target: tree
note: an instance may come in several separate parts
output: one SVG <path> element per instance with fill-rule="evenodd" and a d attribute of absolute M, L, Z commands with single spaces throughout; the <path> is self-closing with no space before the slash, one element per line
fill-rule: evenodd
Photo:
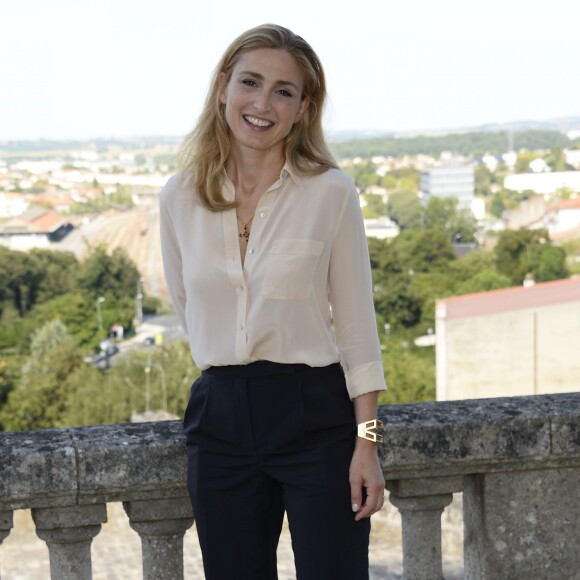
<path fill-rule="evenodd" d="M 179 417 L 183 416 L 189 397 L 191 384 L 199 375 L 199 371 L 192 362 L 188 341 L 172 341 L 166 345 L 145 351 L 134 350 L 103 374 L 90 366 L 78 367 L 68 379 L 70 395 L 67 407 L 62 417 L 62 423 L 71 426 L 124 422 L 129 421 L 133 411 L 141 412 L 145 410 L 147 398 L 147 386 L 149 386 L 148 399 L 152 410 L 162 409 Z"/>
<path fill-rule="evenodd" d="M 419 227 L 421 221 L 421 214 L 422 212 L 421 203 L 416 193 L 411 191 L 400 191 L 390 195 L 387 206 L 387 212 L 391 219 L 397 223 L 401 230 Z"/>
<path fill-rule="evenodd" d="M 393 337 L 386 341 L 383 356 L 383 363 L 388 390 L 379 395 L 379 404 L 394 404 L 436 400 L 435 378 L 435 365 L 432 353 L 428 353 L 430 357 L 418 355 L 417 351 L 397 337 Z"/>
<path fill-rule="evenodd" d="M 82 362 L 81 354 L 64 325 L 58 320 L 48 322 L 35 333 L 31 342 L 30 355 L 23 366 L 19 385 L 9 393 L 7 402 L 0 412 L 0 421 L 7 430 L 41 429 L 61 426 L 62 415 L 67 405 L 70 392 L 67 387 L 66 379 Z"/>
<path fill-rule="evenodd" d="M 450 240 L 454 241 L 471 242 L 475 241 L 476 222 L 474 217 L 470 210 L 458 210 L 456 198 L 446 198 L 434 196 L 429 201 L 424 211 L 423 216 L 422 223 L 425 228 L 436 229 L 440 230 L 446 233 Z"/>
<path fill-rule="evenodd" d="M 32 258 L 36 259 L 41 266 L 42 270 L 42 278 L 39 282 L 36 299 L 36 303 L 41 303 L 74 290 L 76 285 L 76 273 L 79 266 L 79 262 L 73 253 L 69 252 L 47 250 L 45 249 L 32 249 L 29 254 Z"/>
<path fill-rule="evenodd" d="M 0 307 L 4 308 L 7 303 L 12 304 L 21 316 L 25 315 L 35 303 L 39 286 L 43 278 L 43 273 L 40 263 L 34 256 L 0 246 Z"/>
<path fill-rule="evenodd" d="M 365 199 L 368 205 L 362 209 L 367 209 L 371 212 L 377 216 L 382 216 L 387 215 L 387 207 L 380 195 L 370 194 L 366 194 Z"/>
<path fill-rule="evenodd" d="M 569 274 L 566 264 L 566 253 L 562 248 L 554 246 L 550 243 L 536 244 L 531 247 L 529 258 L 529 270 L 536 282 L 543 282 L 567 278 Z"/>
<path fill-rule="evenodd" d="M 28 318 L 23 322 L 23 330 L 20 345 L 24 347 L 29 337 L 33 334 L 34 330 L 47 321 L 59 320 L 66 326 L 68 331 L 75 339 L 77 344 L 81 346 L 94 346 L 102 337 L 98 333 L 95 304 L 94 300 L 77 291 L 73 293 L 63 294 L 35 307 Z"/>
<path fill-rule="evenodd" d="M 513 285 L 512 280 L 508 277 L 499 273 L 494 269 L 489 268 L 479 272 L 459 285 L 455 293 L 457 295 L 467 294 L 497 290 L 510 287 Z"/>
<path fill-rule="evenodd" d="M 403 232 L 394 240 L 392 244 L 400 262 L 407 271 L 420 272 L 439 270 L 447 267 L 451 261 L 456 260 L 451 241 L 444 231 L 437 229 L 422 229 L 420 230 L 407 230 Z"/>
<path fill-rule="evenodd" d="M 135 264 L 122 248 L 117 248 L 109 255 L 103 245 L 96 247 L 81 265 L 78 274 L 78 285 L 95 299 L 99 296 L 108 294 L 117 298 L 134 296 L 140 276 L 139 272 Z"/>
<path fill-rule="evenodd" d="M 518 154 L 518 155 L 514 169 L 516 173 L 525 173 L 530 172 L 530 163 L 537 158 L 537 153 L 530 151 L 525 151 Z"/>
<path fill-rule="evenodd" d="M 526 275 L 535 268 L 541 276 L 550 275 L 548 271 L 553 274 L 558 271 L 563 274 L 563 271 L 557 263 L 548 267 L 546 260 L 550 263 L 554 261 L 559 263 L 560 258 L 551 252 L 544 254 L 545 250 L 533 250 L 538 246 L 545 244 L 550 245 L 546 229 L 530 230 L 520 229 L 518 230 L 506 230 L 501 233 L 497 244 L 494 249 L 495 264 L 498 271 L 511 279 L 514 285 L 521 285 Z M 566 259 L 564 254 L 562 260 Z"/>

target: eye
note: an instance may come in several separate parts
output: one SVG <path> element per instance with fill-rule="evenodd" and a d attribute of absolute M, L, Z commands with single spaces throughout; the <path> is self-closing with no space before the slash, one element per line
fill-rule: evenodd
<path fill-rule="evenodd" d="M 254 80 L 250 79 L 244 79 L 240 82 L 244 85 L 247 86 L 252 87 L 256 86 L 256 84 Z"/>
<path fill-rule="evenodd" d="M 292 97 L 292 94 L 288 91 L 285 89 L 281 89 L 278 91 L 278 95 L 279 94 L 286 97 Z"/>

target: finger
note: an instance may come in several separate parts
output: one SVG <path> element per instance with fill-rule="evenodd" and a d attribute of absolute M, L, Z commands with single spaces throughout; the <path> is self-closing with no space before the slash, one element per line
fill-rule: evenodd
<path fill-rule="evenodd" d="M 361 519 L 369 517 L 374 511 L 377 501 L 376 491 L 373 491 L 372 488 L 366 488 L 366 498 L 363 504 L 356 514 L 355 519 L 357 521 Z"/>
<path fill-rule="evenodd" d="M 361 508 L 362 502 L 362 488 L 360 480 L 358 481 L 350 481 L 351 497 L 351 507 L 353 512 L 358 513 Z"/>
<path fill-rule="evenodd" d="M 378 484 L 370 488 L 366 488 L 367 496 L 363 505 L 357 513 L 355 517 L 356 521 L 370 516 L 378 511 L 382 508 L 384 501 L 384 487 Z"/>

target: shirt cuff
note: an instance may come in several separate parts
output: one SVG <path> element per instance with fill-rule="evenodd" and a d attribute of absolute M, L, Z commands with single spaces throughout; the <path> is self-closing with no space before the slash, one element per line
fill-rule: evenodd
<path fill-rule="evenodd" d="M 386 390 L 387 388 L 385 381 L 382 363 L 377 361 L 362 365 L 345 372 L 345 376 L 348 393 L 351 399 L 369 392 Z"/>

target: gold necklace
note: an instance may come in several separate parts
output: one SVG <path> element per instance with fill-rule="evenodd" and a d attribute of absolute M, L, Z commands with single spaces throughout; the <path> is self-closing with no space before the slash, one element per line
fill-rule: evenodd
<path fill-rule="evenodd" d="M 239 235 L 240 238 L 244 238 L 246 242 L 247 243 L 248 243 L 250 234 L 249 226 L 254 218 L 255 212 L 254 213 L 248 222 L 244 223 L 242 219 L 236 214 L 236 216 L 240 223 L 242 224 L 243 230 Z"/>

